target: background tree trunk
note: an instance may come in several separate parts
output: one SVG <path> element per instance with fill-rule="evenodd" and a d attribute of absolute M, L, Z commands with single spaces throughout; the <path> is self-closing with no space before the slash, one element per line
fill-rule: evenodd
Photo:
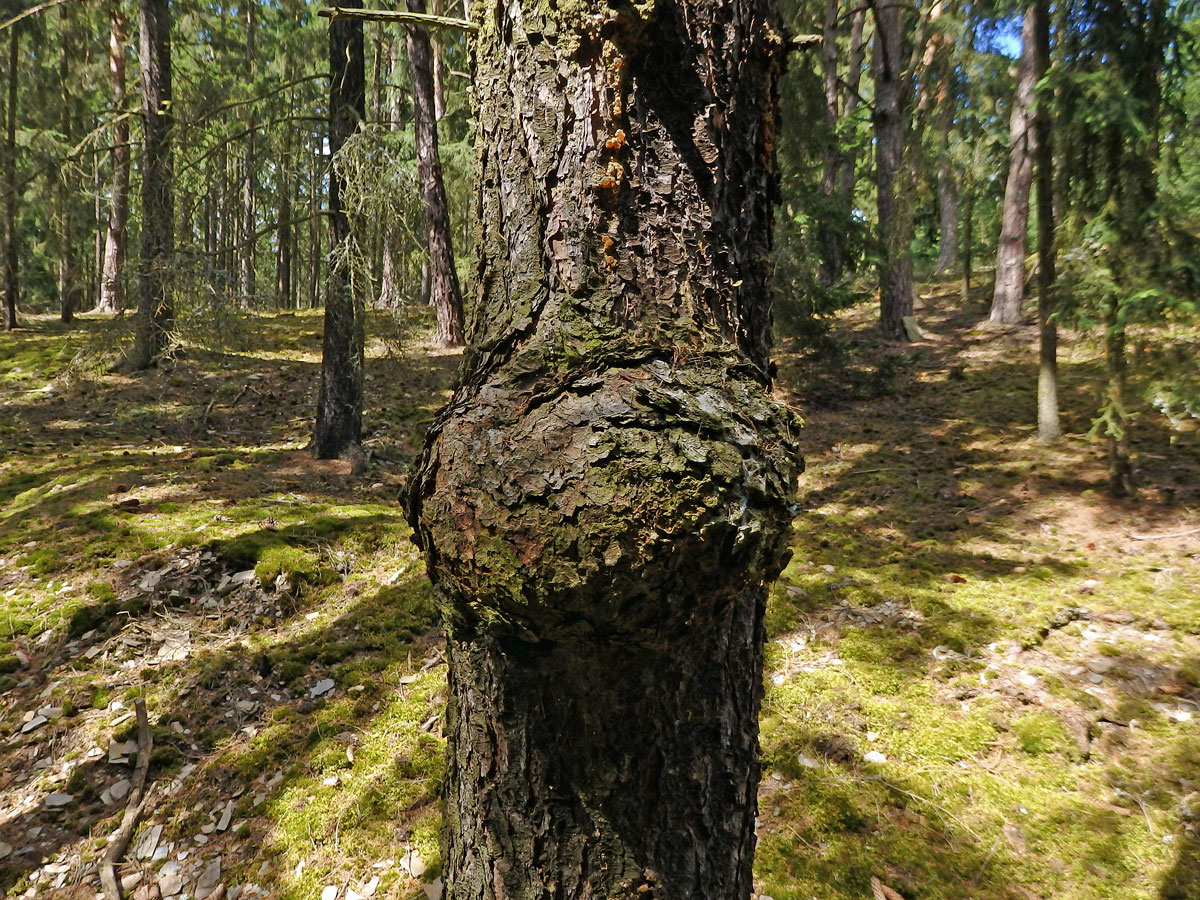
<path fill-rule="evenodd" d="M 436 342 L 443 346 L 457 346 L 463 343 L 463 311 L 461 291 L 455 267 L 448 206 L 438 151 L 436 95 L 433 73 L 431 46 L 427 30 L 409 26 L 407 30 L 407 47 L 411 72 L 418 174 L 426 223 L 430 265 L 432 301 L 437 319 Z M 406 0 L 408 12 L 421 13 L 425 11 L 425 0 Z"/>
<path fill-rule="evenodd" d="M 169 286 L 174 246 L 174 210 L 172 156 L 172 129 L 173 121 L 170 44 L 171 19 L 168 0 L 140 0 L 139 51 L 142 97 L 143 136 L 141 248 L 138 267 L 139 301 L 135 339 L 116 368 L 128 372 L 148 368 L 166 348 L 174 319 L 174 313 Z"/>
<path fill-rule="evenodd" d="M 330 170 L 329 205 L 332 226 L 325 307 L 322 362 L 314 436 L 309 449 L 317 458 L 335 458 L 353 449 L 361 441 L 364 365 L 364 326 L 365 306 L 361 290 L 356 288 L 354 274 L 356 248 L 350 220 L 340 201 L 345 182 L 335 163 Z M 361 19 L 335 18 L 330 23 L 330 151 L 334 157 L 365 119 L 365 51 Z M 351 0 L 340 5 L 361 8 L 361 0 Z"/>
<path fill-rule="evenodd" d="M 6 122 L 6 150 L 4 162 L 5 204 L 5 330 L 15 329 L 18 324 L 17 310 L 19 299 L 19 258 L 17 224 L 17 211 L 18 189 L 16 171 L 16 144 L 17 88 L 19 44 L 19 26 L 10 26 L 7 83 Z"/>
<path fill-rule="evenodd" d="M 818 270 L 818 282 L 825 287 L 833 287 L 841 278 L 845 263 L 845 223 L 852 205 L 856 159 L 855 146 L 835 137 L 833 145 L 827 152 L 822 180 L 822 190 L 830 200 L 831 210 L 837 210 L 820 228 L 818 238 L 821 254 Z M 838 77 L 837 66 L 838 53 L 837 40 L 840 0 L 827 0 L 822 38 L 822 60 L 826 107 L 826 122 L 834 136 L 839 122 L 857 110 L 864 52 L 863 35 L 866 11 L 865 7 L 856 8 L 852 14 L 849 43 L 849 55 L 844 86 Z"/>
<path fill-rule="evenodd" d="M 1025 11 L 1022 32 L 1022 47 L 1010 125 L 1010 163 L 1002 213 L 1000 242 L 998 247 L 993 298 L 988 320 L 992 324 L 1003 326 L 1020 322 L 1025 283 L 1025 269 L 1030 189 L 1033 179 L 1035 134 L 1033 124 L 1034 97 L 1037 80 L 1035 37 L 1035 11 L 1030 5 Z"/>
<path fill-rule="evenodd" d="M 881 333 L 886 340 L 907 341 L 903 318 L 913 313 L 912 220 L 911 204 L 904 202 L 901 167 L 904 160 L 908 109 L 903 60 L 903 9 L 898 3 L 875 4 L 876 29 L 874 61 L 876 98 L 874 120 L 876 143 L 876 166 L 878 225 L 883 254 L 879 275 Z"/>
<path fill-rule="evenodd" d="M 59 173 L 57 185 L 59 193 L 57 200 L 59 224 L 58 283 L 61 321 L 70 323 L 81 306 L 83 298 L 82 267 L 76 242 L 77 192 L 75 159 L 66 159 Z M 72 145 L 78 137 L 79 103 L 72 89 L 78 90 L 72 70 L 76 52 L 76 29 L 73 17 L 76 12 L 75 7 L 65 6 L 60 8 L 61 53 L 59 63 L 61 132 Z"/>
<path fill-rule="evenodd" d="M 769 277 L 777 90 L 786 42 L 771 0 L 705 0 L 612 8 L 548 8 L 534 0 L 507 0 L 479 8 L 475 79 L 477 100 L 476 301 L 471 344 L 458 391 L 431 431 L 409 495 L 409 516 L 444 604 L 451 667 L 443 872 L 448 900 L 655 898 L 746 900 L 751 890 L 765 586 L 786 560 L 792 494 L 799 466 L 789 412 L 766 397 L 770 340 Z"/>
<path fill-rule="evenodd" d="M 960 255 L 958 222 L 960 213 L 959 206 L 959 189 L 950 154 L 950 136 L 954 121 L 955 103 L 953 92 L 945 88 L 944 83 L 939 91 L 939 127 L 938 131 L 936 185 L 939 231 L 939 251 L 934 270 L 938 274 L 954 273 L 958 270 Z"/>
<path fill-rule="evenodd" d="M 402 251 L 398 226 L 389 216 L 381 222 L 381 265 L 379 303 L 385 309 L 392 310 L 398 307 L 400 300 L 400 262 L 398 258 Z M 400 131 L 403 118 L 403 103 L 398 85 L 400 70 L 400 40 L 391 40 L 389 47 L 389 79 L 390 101 L 384 104 L 388 116 L 387 129 L 391 131 Z"/>
<path fill-rule="evenodd" d="M 124 304 L 123 277 L 125 254 L 130 168 L 129 125 L 125 113 L 126 91 L 126 67 L 125 63 L 126 25 L 120 0 L 110 5 L 110 48 L 109 59 L 111 107 L 116 116 L 112 131 L 113 147 L 110 154 L 112 165 L 112 182 L 104 249 L 98 309 L 103 312 L 114 313 L 122 309 Z"/>
<path fill-rule="evenodd" d="M 256 291 L 256 242 L 255 237 L 257 230 L 255 200 L 257 190 L 255 142 L 257 123 L 254 104 L 250 104 L 249 110 L 243 160 L 242 205 L 241 213 L 242 237 L 239 247 L 239 293 L 243 304 L 251 306 Z M 247 84 L 253 85 L 255 70 L 256 1 L 246 5 L 246 35 L 245 54 Z"/>
<path fill-rule="evenodd" d="M 1035 161 L 1038 228 L 1037 237 L 1038 265 L 1039 371 L 1038 390 L 1038 436 L 1043 443 L 1051 443 L 1061 436 L 1058 396 L 1057 369 L 1057 324 L 1054 317 L 1057 307 L 1054 296 L 1056 276 L 1055 222 L 1053 196 L 1054 177 L 1051 114 L 1048 98 L 1044 96 L 1036 101 L 1034 121 L 1035 133 Z M 1033 6 L 1035 21 L 1034 31 L 1036 80 L 1041 82 L 1048 70 L 1050 55 L 1049 0 L 1036 0 Z"/>

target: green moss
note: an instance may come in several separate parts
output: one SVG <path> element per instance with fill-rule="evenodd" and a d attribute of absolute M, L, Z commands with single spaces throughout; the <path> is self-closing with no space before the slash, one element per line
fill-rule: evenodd
<path fill-rule="evenodd" d="M 100 581 L 93 581 L 88 586 L 88 595 L 95 600 L 105 603 L 117 599 L 117 593 L 110 583 Z"/>
<path fill-rule="evenodd" d="M 200 456 L 193 462 L 193 467 L 199 471 L 204 472 L 212 472 L 233 465 L 237 459 L 232 453 L 219 453 L 212 455 Z"/>
<path fill-rule="evenodd" d="M 21 666 L 21 662 L 19 658 L 14 655 L 7 655 L 5 656 L 0 656 L 0 674 L 10 674 L 17 671 Z"/>
<path fill-rule="evenodd" d="M 1038 711 L 1021 716 L 1012 721 L 1011 728 L 1021 748 L 1029 755 L 1036 756 L 1055 753 L 1070 754 L 1075 746 L 1059 718 L 1052 713 L 1045 711 Z"/>
<path fill-rule="evenodd" d="M 271 585 L 280 575 L 295 583 L 300 582 L 313 585 L 333 584 L 337 577 L 336 571 L 324 563 L 319 553 L 297 547 L 277 546 L 263 549 L 259 559 L 254 568 L 256 576 L 263 585 Z"/>

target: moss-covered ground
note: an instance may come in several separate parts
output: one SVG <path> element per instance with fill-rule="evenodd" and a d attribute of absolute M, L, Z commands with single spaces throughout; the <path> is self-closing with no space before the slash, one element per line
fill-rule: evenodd
<path fill-rule="evenodd" d="M 366 462 L 313 461 L 305 451 L 319 366 L 319 313 L 247 317 L 235 352 L 187 348 L 164 366 L 137 378 L 108 375 L 89 362 L 109 323 L 84 316 L 74 329 L 30 316 L 24 330 L 0 336 L 0 888 L 12 896 L 95 897 L 95 865 L 124 808 L 119 784 L 132 773 L 133 701 L 145 699 L 154 731 L 150 801 L 125 873 L 197 895 L 217 859 L 227 897 L 318 898 L 332 886 L 340 897 L 422 898 L 436 877 L 445 671 L 432 596 L 396 500 L 425 428 L 444 399 L 458 359 L 414 340 L 400 357 L 371 352 Z M 975 330 L 981 309 L 962 311 L 933 284 L 920 314 L 931 338 L 905 348 L 873 339 L 868 308 L 848 311 L 816 352 L 782 344 L 779 390 L 804 416 L 806 460 L 793 561 L 770 594 L 757 890 L 775 900 L 869 900 L 874 877 L 907 899 L 1197 900 L 1200 886 L 1200 440 L 1144 408 L 1134 434 L 1142 493 L 1118 504 L 1104 495 L 1103 443 L 1088 434 L 1100 386 L 1099 347 L 1069 334 L 1063 349 L 1064 441 L 1048 448 L 1034 440 L 1033 330 Z"/>

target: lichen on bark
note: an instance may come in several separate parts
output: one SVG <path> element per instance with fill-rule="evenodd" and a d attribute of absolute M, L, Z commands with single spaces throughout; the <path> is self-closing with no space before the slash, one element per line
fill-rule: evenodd
<path fill-rule="evenodd" d="M 473 4 L 477 138 L 476 255 L 470 344 L 456 395 L 431 429 L 409 491 L 409 517 L 444 606 L 451 662 L 445 879 L 448 898 L 739 898 L 750 892 L 764 588 L 787 561 L 792 501 L 800 468 L 794 415 L 769 397 L 771 214 L 777 190 L 773 136 L 784 32 L 771 0 L 656 0 L 587 4 L 538 0 Z"/>

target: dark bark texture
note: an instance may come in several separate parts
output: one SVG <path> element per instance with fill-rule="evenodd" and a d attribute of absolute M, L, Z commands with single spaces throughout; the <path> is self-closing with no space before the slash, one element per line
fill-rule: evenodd
<path fill-rule="evenodd" d="M 140 0 L 139 53 L 141 76 L 143 135 L 141 248 L 138 263 L 139 303 L 134 341 L 117 368 L 127 372 L 148 368 L 166 348 L 175 317 L 169 286 L 174 248 L 174 211 L 172 145 L 173 114 L 170 40 L 171 22 L 168 0 Z"/>
<path fill-rule="evenodd" d="M 337 458 L 360 442 L 363 399 L 365 302 L 361 291 L 355 288 L 353 272 L 354 237 L 349 218 L 340 201 L 345 181 L 335 164 L 329 180 L 329 203 L 332 243 L 327 278 L 322 361 L 314 435 L 309 449 L 317 458 Z M 330 150 L 335 156 L 365 118 L 365 62 L 362 20 L 335 18 L 330 23 Z M 361 7 L 359 0 L 341 3 L 347 7 Z"/>
<path fill-rule="evenodd" d="M 765 588 L 787 559 L 791 500 L 800 468 L 791 413 L 767 397 L 770 336 L 769 277 L 777 83 L 787 44 L 772 0 L 655 0 L 613 8 L 507 0 L 474 6 L 478 145 L 474 316 L 460 387 L 430 432 L 409 493 L 409 516 L 443 603 L 451 663 L 444 875 L 448 900 L 615 898 L 733 900 L 750 896 Z"/>
<path fill-rule="evenodd" d="M 433 51 L 428 33 L 424 28 L 410 26 L 407 30 L 407 47 L 411 73 L 415 138 L 419 179 L 426 224 L 431 280 L 431 297 L 437 318 L 436 342 L 443 346 L 459 346 L 464 342 L 463 301 L 454 261 L 448 203 L 445 191 L 438 147 L 437 124 L 437 92 L 434 77 Z M 425 13 L 425 0 L 407 0 L 408 12 Z"/>
<path fill-rule="evenodd" d="M 913 314 L 912 225 L 911 203 L 905 202 L 902 167 L 904 162 L 909 113 L 908 90 L 903 58 L 903 9 L 898 3 L 875 5 L 876 28 L 874 54 L 876 98 L 873 120 L 876 143 L 876 173 L 878 225 L 883 254 L 879 275 L 880 307 L 880 330 L 885 339 L 899 341 L 908 340 L 902 319 Z"/>
<path fill-rule="evenodd" d="M 1010 163 L 1002 212 L 1001 231 L 997 254 L 995 284 L 988 322 L 997 325 L 1011 325 L 1019 322 L 1025 287 L 1025 268 L 1030 191 L 1033 179 L 1035 135 L 1033 122 L 1035 89 L 1038 80 L 1035 44 L 1035 11 L 1031 5 L 1025 12 L 1022 33 L 1022 46 L 1010 124 Z"/>

